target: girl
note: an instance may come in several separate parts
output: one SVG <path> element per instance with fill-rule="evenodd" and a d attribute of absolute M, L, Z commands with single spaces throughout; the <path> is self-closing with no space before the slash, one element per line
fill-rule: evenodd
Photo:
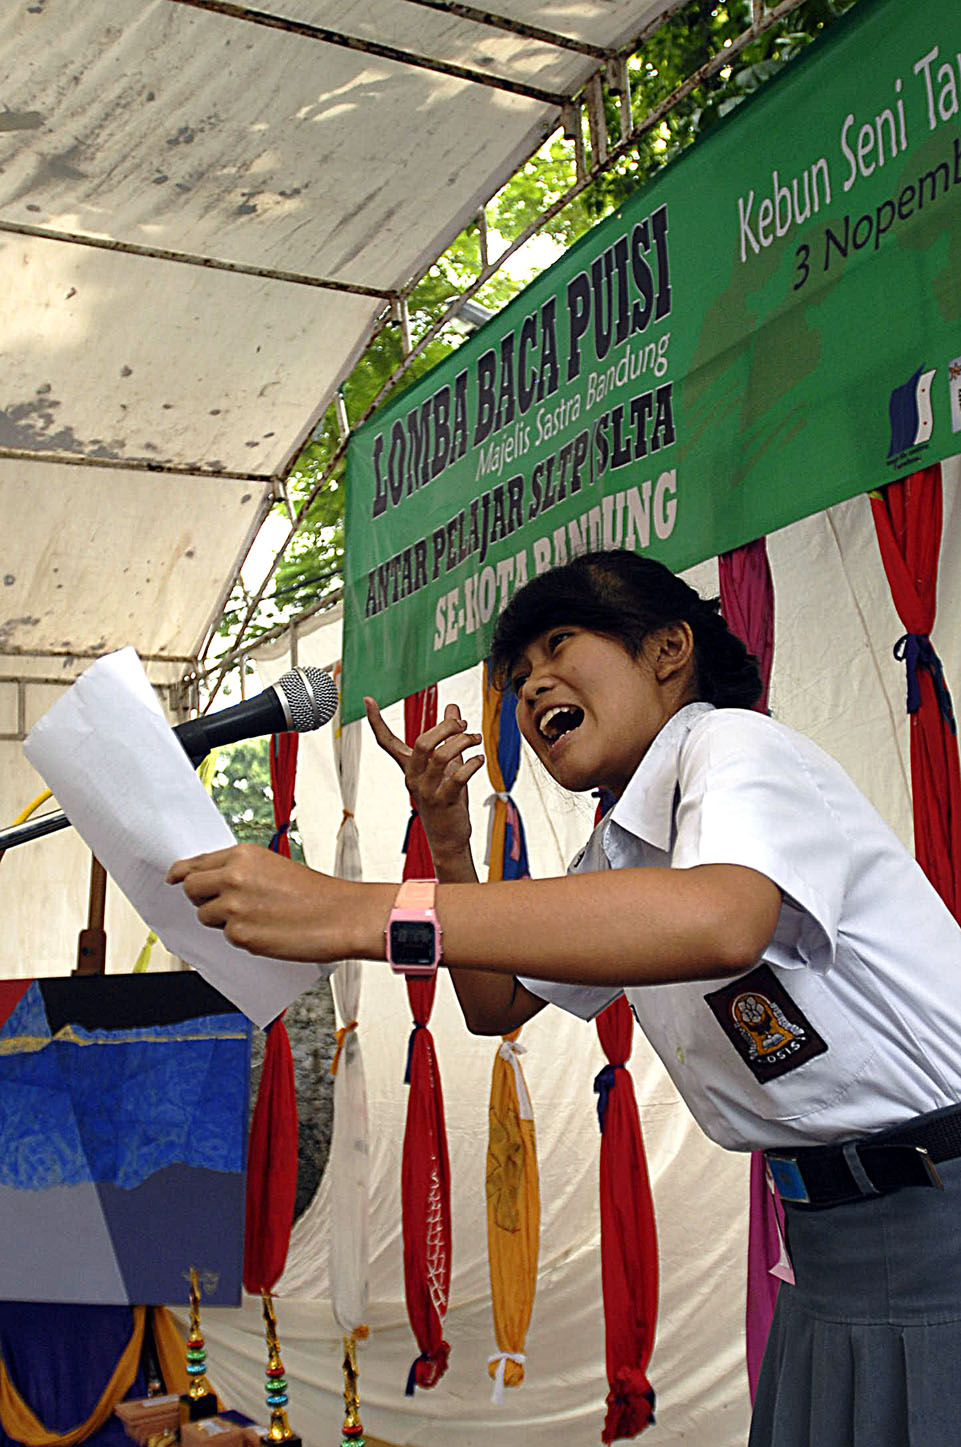
<path fill-rule="evenodd" d="M 957 1440 L 961 1338 L 961 1005 L 958 1000 L 961 930 L 917 866 L 836 764 L 802 736 L 749 709 L 761 691 L 756 666 L 716 609 L 664 568 L 630 552 L 592 554 L 530 581 L 501 614 L 491 648 L 492 675 L 517 693 L 519 727 L 537 757 L 560 784 L 573 791 L 604 789 L 615 801 L 564 878 L 480 886 L 472 864 L 465 784 L 482 764 L 455 706 L 410 748 L 392 734 L 371 699 L 367 711 L 376 739 L 399 763 L 425 824 L 434 856 L 443 953 L 470 1030 L 490 1034 L 512 1031 L 552 1001 L 589 1019 L 622 992 L 704 1131 L 729 1149 L 765 1151 L 786 1206 L 797 1286 L 782 1288 L 759 1386 L 750 1440 L 754 1447 L 944 1447 Z M 202 920 L 252 951 L 321 961 L 384 957 L 384 931 L 397 887 L 332 880 L 249 845 L 173 865 Z"/>

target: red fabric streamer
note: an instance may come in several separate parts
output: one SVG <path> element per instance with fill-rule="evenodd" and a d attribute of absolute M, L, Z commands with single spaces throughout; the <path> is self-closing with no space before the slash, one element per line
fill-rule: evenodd
<path fill-rule="evenodd" d="M 752 1404 L 775 1308 L 779 1283 L 770 1270 L 778 1262 L 784 1225 L 782 1205 L 768 1187 L 766 1166 L 762 1152 L 751 1153 L 750 1183 L 750 1203 L 746 1307 L 746 1352 L 749 1387 Z M 719 556 L 719 582 L 722 612 L 731 630 L 741 638 L 758 660 L 763 693 L 755 707 L 759 712 L 767 709 L 774 643 L 774 591 L 764 537 Z"/>
<path fill-rule="evenodd" d="M 722 613 L 731 631 L 740 638 L 757 659 L 762 683 L 762 693 L 754 708 L 766 713 L 774 648 L 774 590 L 767 554 L 766 539 L 762 537 L 719 556 L 719 588 Z"/>
<path fill-rule="evenodd" d="M 405 980 L 414 1023 L 410 1041 L 406 1078 L 409 1088 L 401 1177 L 405 1291 L 409 1320 L 421 1353 L 411 1365 L 406 1390 L 412 1396 L 416 1386 L 432 1388 L 447 1370 L 450 1346 L 442 1335 L 450 1291 L 451 1241 L 450 1176 L 441 1081 L 433 1038 L 428 1026 L 436 989 L 436 976 L 429 979 L 410 977 Z M 435 871 L 422 822 L 414 810 L 407 833 L 403 879 L 431 878 Z M 437 718 L 437 691 L 433 686 L 405 699 L 405 740 L 411 745 L 420 733 L 433 726 Z"/>
<path fill-rule="evenodd" d="M 910 746 L 916 858 L 919 864 L 956 918 L 961 920 L 961 779 L 956 731 L 949 697 L 929 636 L 935 622 L 937 577 L 942 525 L 941 466 L 935 465 L 886 486 L 870 498 L 882 560 L 898 616 L 907 631 L 894 650 L 908 665 L 908 709 L 910 713 Z"/>
<path fill-rule="evenodd" d="M 289 831 L 293 810 L 299 740 L 299 734 L 291 732 L 270 736 L 270 774 L 275 824 L 275 833 L 269 846 L 284 857 L 291 858 Z"/>
<path fill-rule="evenodd" d="M 658 1296 L 658 1247 L 652 1199 L 633 1082 L 625 1065 L 630 1055 L 634 1022 L 626 997 L 620 996 L 596 1018 L 597 1033 L 610 1064 L 601 1071 L 595 1082 L 602 1133 L 600 1163 L 601 1264 L 606 1336 L 606 1368 L 610 1387 L 602 1442 L 636 1436 L 654 1421 L 655 1395 L 646 1373 L 654 1342 Z"/>
<path fill-rule="evenodd" d="M 283 1271 L 287 1256 L 295 1206 L 298 1160 L 298 1122 L 294 1070 L 288 1035 L 282 1015 L 269 1026 L 258 1094 L 250 1131 L 246 1188 L 245 1238 L 243 1279 L 246 1291 L 253 1293 L 271 1289 Z M 289 829 L 293 806 L 299 736 L 293 732 L 270 737 L 270 769 L 276 830 L 270 848 L 290 858 Z"/>
<path fill-rule="evenodd" d="M 261 1079 L 251 1127 L 248 1152 L 243 1283 L 249 1293 L 271 1290 L 283 1270 L 287 1256 L 296 1195 L 298 1131 L 297 1111 L 292 1054 L 282 1016 L 269 1026 Z"/>

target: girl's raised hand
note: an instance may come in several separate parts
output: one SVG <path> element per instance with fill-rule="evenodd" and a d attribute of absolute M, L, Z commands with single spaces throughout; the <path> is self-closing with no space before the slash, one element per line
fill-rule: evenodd
<path fill-rule="evenodd" d="M 447 704 L 442 720 L 419 736 L 411 747 L 391 731 L 373 698 L 365 698 L 366 714 L 376 741 L 398 764 L 424 825 L 439 875 L 448 864 L 459 869 L 468 853 L 471 830 L 467 791 L 468 782 L 484 764 L 483 754 L 465 760 L 465 752 L 481 743 L 482 735 L 470 733 L 457 705 Z"/>

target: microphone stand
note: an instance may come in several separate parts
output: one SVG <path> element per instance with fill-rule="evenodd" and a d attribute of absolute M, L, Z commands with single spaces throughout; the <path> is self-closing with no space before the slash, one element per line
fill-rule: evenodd
<path fill-rule="evenodd" d="M 20 824 L 0 829 L 0 856 L 9 849 L 68 827 L 70 822 L 63 811 L 58 810 Z"/>

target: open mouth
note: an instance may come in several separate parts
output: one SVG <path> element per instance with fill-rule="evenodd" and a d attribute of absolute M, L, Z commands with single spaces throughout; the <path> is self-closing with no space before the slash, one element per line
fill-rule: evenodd
<path fill-rule="evenodd" d="M 538 723 L 539 732 L 552 745 L 565 735 L 578 728 L 584 718 L 583 710 L 575 705 L 561 705 L 547 709 Z"/>

